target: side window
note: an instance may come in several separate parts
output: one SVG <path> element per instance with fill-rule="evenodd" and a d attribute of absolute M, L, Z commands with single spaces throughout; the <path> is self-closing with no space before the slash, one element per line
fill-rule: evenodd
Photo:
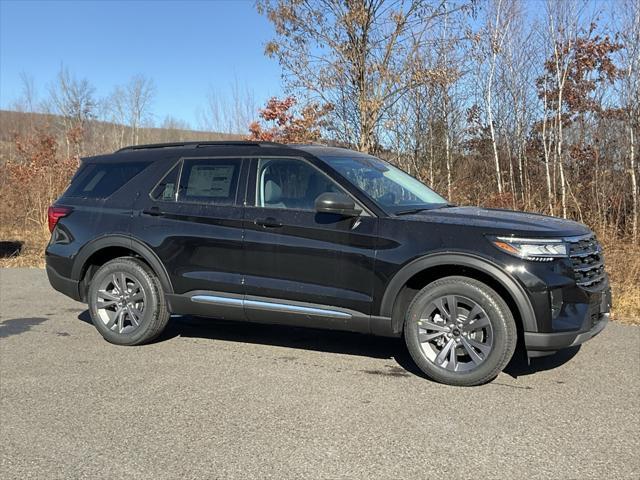
<path fill-rule="evenodd" d="M 94 198 L 104 198 L 108 197 L 131 180 L 135 176 L 143 170 L 148 164 L 143 162 L 133 163 L 101 163 L 87 164 L 73 181 L 65 195 L 71 197 Z"/>
<path fill-rule="evenodd" d="M 233 204 L 235 201 L 241 164 L 241 159 L 185 159 L 183 165 L 180 181 L 180 188 L 178 194 L 178 201 L 226 205 Z"/>
<path fill-rule="evenodd" d="M 326 175 L 304 161 L 293 159 L 259 159 L 258 166 L 256 188 L 256 207 L 277 208 L 303 210 L 315 210 L 315 199 L 321 194 L 327 192 L 341 192 L 340 188 Z"/>
<path fill-rule="evenodd" d="M 154 200 L 163 201 L 176 201 L 178 191 L 177 186 L 179 172 L 182 162 L 178 162 L 162 179 L 151 192 L 151 196 Z"/>

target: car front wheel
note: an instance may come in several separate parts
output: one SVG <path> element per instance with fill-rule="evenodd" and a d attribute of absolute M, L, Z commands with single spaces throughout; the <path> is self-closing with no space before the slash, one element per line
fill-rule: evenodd
<path fill-rule="evenodd" d="M 416 294 L 407 311 L 404 327 L 404 338 L 411 356 L 419 368 L 429 377 L 439 382 L 451 385 L 468 386 L 483 384 L 495 378 L 511 359 L 516 346 L 517 334 L 514 318 L 506 302 L 492 289 L 484 283 L 467 277 L 451 276 L 434 281 Z"/>

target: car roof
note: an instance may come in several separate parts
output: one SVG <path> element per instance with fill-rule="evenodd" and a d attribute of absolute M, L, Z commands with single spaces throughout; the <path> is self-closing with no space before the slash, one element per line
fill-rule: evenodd
<path fill-rule="evenodd" d="M 320 144 L 305 144 L 295 145 L 296 144 L 290 146 L 319 157 L 360 157 L 369 157 L 372 155 L 346 148 L 322 145 Z"/>
<path fill-rule="evenodd" d="M 112 162 L 116 161 L 131 162 L 152 162 L 169 157 L 175 158 L 177 152 L 181 156 L 192 156 L 196 157 L 214 155 L 218 156 L 225 155 L 236 156 L 240 155 L 245 156 L 277 155 L 289 156 L 302 153 L 320 157 L 368 156 L 367 155 L 350 149 L 317 144 L 283 144 L 272 142 L 231 141 L 202 141 L 200 142 L 180 142 L 130 146 L 122 148 L 113 153 L 86 158 L 82 160 L 92 163 Z"/>

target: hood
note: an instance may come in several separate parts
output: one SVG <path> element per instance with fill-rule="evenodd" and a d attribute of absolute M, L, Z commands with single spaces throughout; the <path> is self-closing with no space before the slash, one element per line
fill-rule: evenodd
<path fill-rule="evenodd" d="M 499 209 L 488 209 L 476 207 L 449 207 L 431 210 L 427 210 L 405 217 L 417 221 L 425 221 L 443 224 L 450 224 L 471 226 L 483 229 L 484 233 L 503 235 L 507 234 L 522 235 L 529 235 L 535 237 L 551 236 L 553 237 L 585 235 L 591 232 L 589 228 L 579 222 L 538 214 Z"/>

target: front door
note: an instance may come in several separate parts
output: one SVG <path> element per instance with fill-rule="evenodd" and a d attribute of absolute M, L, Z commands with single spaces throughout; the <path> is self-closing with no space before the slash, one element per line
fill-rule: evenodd
<path fill-rule="evenodd" d="M 373 269 L 376 243 L 377 218 L 364 211 L 358 218 L 315 212 L 315 199 L 324 192 L 346 192 L 322 171 L 305 159 L 295 158 L 261 158 L 252 161 L 245 211 L 244 269 L 245 273 L 245 311 L 249 320 L 301 324 L 310 326 L 366 330 L 372 302 Z"/>

